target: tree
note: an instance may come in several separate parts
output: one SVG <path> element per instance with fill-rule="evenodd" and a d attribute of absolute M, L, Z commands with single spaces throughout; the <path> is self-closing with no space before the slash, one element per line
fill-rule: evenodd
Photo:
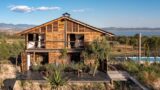
<path fill-rule="evenodd" d="M 146 38 L 144 42 L 143 41 L 143 45 L 147 45 L 146 48 L 146 52 L 148 55 L 150 50 L 151 50 L 151 54 L 154 55 L 156 61 L 156 58 L 159 54 L 158 55 L 159 51 L 160 45 L 159 47 L 160 43 L 160 38 L 156 36 L 153 36 L 149 38 Z"/>
<path fill-rule="evenodd" d="M 67 58 L 67 49 L 65 48 L 61 50 L 61 53 L 60 58 L 64 60 L 68 59 Z"/>
<path fill-rule="evenodd" d="M 119 40 L 120 44 L 125 44 L 126 42 L 126 36 L 119 36 L 117 40 L 118 42 Z"/>
<path fill-rule="evenodd" d="M 23 42 L 16 42 L 18 43 L 13 43 L 10 49 L 10 56 L 14 58 L 15 58 L 16 63 L 16 67 L 17 67 L 18 61 L 18 57 L 23 50 L 24 48 Z"/>
<path fill-rule="evenodd" d="M 82 56 L 86 59 L 91 59 L 95 61 L 95 65 L 93 75 L 94 77 L 97 70 L 99 64 L 99 60 L 104 61 L 104 60 L 108 61 L 108 57 L 110 50 L 110 46 L 108 41 L 103 37 L 98 39 L 97 39 L 92 42 L 89 46 L 86 47 L 88 48 L 84 48 L 86 49 L 82 52 Z"/>
<path fill-rule="evenodd" d="M 1 44 L 0 45 L 0 59 L 3 60 L 7 60 L 9 58 L 10 54 L 9 50 L 10 46 L 10 45 L 5 42 L 5 40 L 2 40 Z"/>

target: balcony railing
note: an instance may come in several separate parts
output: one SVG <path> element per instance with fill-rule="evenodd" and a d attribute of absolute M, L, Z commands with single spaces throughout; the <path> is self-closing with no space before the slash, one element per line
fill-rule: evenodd
<path fill-rule="evenodd" d="M 28 41 L 26 45 L 26 49 L 44 49 L 45 47 L 45 45 L 46 41 Z M 84 41 L 82 40 L 79 40 L 75 41 L 67 41 L 67 46 L 69 49 L 73 48 L 71 49 L 78 48 L 76 49 L 80 48 L 84 48 Z M 57 42 L 55 41 L 49 41 L 52 42 Z"/>
<path fill-rule="evenodd" d="M 67 47 L 70 48 L 84 48 L 84 41 L 82 40 L 78 40 L 80 41 L 68 41 L 67 43 Z"/>
<path fill-rule="evenodd" d="M 45 48 L 45 42 L 43 41 L 28 41 L 27 43 L 27 47 L 25 48 L 30 49 L 38 49 Z"/>

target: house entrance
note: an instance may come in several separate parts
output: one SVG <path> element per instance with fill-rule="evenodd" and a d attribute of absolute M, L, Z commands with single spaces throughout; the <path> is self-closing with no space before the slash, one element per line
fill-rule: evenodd
<path fill-rule="evenodd" d="M 36 55 L 35 60 L 37 64 L 45 65 L 43 64 L 48 64 L 48 53 L 36 53 L 35 57 Z"/>

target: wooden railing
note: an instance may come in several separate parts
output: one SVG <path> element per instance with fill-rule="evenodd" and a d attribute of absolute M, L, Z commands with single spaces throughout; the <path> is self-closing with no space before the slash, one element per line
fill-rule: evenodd
<path fill-rule="evenodd" d="M 67 43 L 67 47 L 70 48 L 84 48 L 84 41 L 68 41 Z"/>
<path fill-rule="evenodd" d="M 31 41 L 27 42 L 26 50 L 27 49 L 41 49 L 45 48 L 45 41 Z"/>

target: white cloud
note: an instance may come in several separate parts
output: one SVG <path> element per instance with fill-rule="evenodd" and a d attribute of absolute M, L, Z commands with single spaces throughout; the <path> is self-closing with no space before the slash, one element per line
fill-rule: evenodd
<path fill-rule="evenodd" d="M 71 11 L 76 12 L 81 12 L 79 13 L 84 12 L 87 10 L 83 9 L 76 9 Z"/>
<path fill-rule="evenodd" d="M 47 7 L 44 6 L 36 8 L 36 10 L 42 11 L 53 10 L 60 10 L 62 8 L 58 7 Z"/>
<path fill-rule="evenodd" d="M 28 6 L 23 5 L 19 5 L 17 6 L 11 6 L 10 9 L 11 11 L 18 12 L 23 12 L 21 13 L 28 12 L 32 12 L 33 10 L 34 9 Z"/>
<path fill-rule="evenodd" d="M 62 8 L 58 7 L 48 7 L 44 6 L 38 7 L 31 7 L 24 5 L 18 5 L 16 6 L 9 6 L 10 10 L 14 12 L 25 13 L 27 13 L 35 11 L 44 11 L 55 10 L 59 10 Z"/>

